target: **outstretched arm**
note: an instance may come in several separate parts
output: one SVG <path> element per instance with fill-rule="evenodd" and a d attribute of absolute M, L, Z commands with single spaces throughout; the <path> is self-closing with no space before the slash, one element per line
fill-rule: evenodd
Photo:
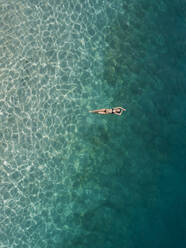
<path fill-rule="evenodd" d="M 117 108 L 124 110 L 122 111 L 126 111 L 127 110 L 121 107 L 116 107 L 113 109 L 119 109 Z"/>

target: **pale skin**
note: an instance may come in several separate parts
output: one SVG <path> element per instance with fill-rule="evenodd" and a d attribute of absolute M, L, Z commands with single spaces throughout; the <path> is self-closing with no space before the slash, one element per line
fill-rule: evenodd
<path fill-rule="evenodd" d="M 100 114 L 113 114 L 120 115 L 124 112 L 122 111 L 126 111 L 127 110 L 121 107 L 116 107 L 112 109 L 101 109 L 90 111 L 89 112 Z"/>

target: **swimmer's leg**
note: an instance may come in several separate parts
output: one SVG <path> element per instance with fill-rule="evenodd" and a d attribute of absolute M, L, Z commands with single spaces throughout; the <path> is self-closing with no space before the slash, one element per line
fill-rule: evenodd
<path fill-rule="evenodd" d="M 97 109 L 99 110 L 88 111 L 94 113 L 105 112 L 106 109 Z"/>

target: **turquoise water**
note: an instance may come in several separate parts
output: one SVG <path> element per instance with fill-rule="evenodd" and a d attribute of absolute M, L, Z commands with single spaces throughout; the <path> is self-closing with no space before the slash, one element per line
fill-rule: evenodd
<path fill-rule="evenodd" d="M 156 1 L 142 0 L 112 0 L 108 1 L 94 0 L 48 0 L 44 1 L 36 0 L 25 1 L 0 0 L 0 184 L 0 248 L 7 248 L 82 248 L 87 247 L 91 248 L 186 247 L 186 178 L 185 163 L 186 141 L 186 86 L 185 82 L 186 70 L 185 64 L 186 60 L 186 6 L 184 0 L 160 0 Z M 121 116 L 101 116 L 88 113 L 91 109 L 120 106 L 127 108 L 127 112 Z"/>

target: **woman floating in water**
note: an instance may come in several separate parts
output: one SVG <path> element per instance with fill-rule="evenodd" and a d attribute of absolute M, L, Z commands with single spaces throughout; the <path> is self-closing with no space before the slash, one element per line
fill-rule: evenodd
<path fill-rule="evenodd" d="M 114 107 L 116 108 L 108 109 L 101 109 L 90 111 L 89 112 L 100 114 L 113 114 L 120 115 L 124 112 L 122 111 L 126 111 L 127 110 L 121 107 Z"/>

